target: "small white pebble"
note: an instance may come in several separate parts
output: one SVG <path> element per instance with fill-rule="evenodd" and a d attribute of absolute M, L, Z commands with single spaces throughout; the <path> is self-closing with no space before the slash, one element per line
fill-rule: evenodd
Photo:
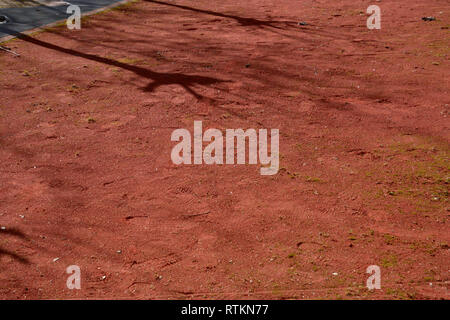
<path fill-rule="evenodd" d="M 333 272 L 332 274 L 333 276 L 337 276 L 339 274 L 337 272 Z"/>
<path fill-rule="evenodd" d="M 53 261 L 54 262 L 58 261 L 60 258 L 58 257 L 56 258 L 54 258 Z"/>

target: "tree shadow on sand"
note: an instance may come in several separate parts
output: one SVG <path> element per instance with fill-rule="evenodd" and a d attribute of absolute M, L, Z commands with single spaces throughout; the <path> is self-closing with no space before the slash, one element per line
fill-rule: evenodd
<path fill-rule="evenodd" d="M 132 65 L 111 59 L 66 48 L 37 39 L 22 33 L 16 34 L 14 35 L 24 41 L 49 49 L 57 51 L 74 56 L 109 65 L 133 72 L 137 75 L 152 80 L 143 90 L 147 92 L 152 92 L 158 87 L 166 85 L 171 85 L 175 84 L 180 86 L 199 100 L 205 98 L 192 88 L 193 85 L 205 85 L 203 86 L 230 81 L 197 75 L 188 75 L 180 73 L 163 73 L 157 72 L 137 66 Z M 12 35 L 16 32 L 4 28 Z"/>
<path fill-rule="evenodd" d="M 250 26 L 269 27 L 277 29 L 283 29 L 276 25 L 281 23 L 291 25 L 296 25 L 296 23 L 292 21 L 271 21 L 261 20 L 253 18 L 242 17 L 213 11 L 201 9 L 173 3 L 168 3 L 160 1 L 154 0 L 143 0 L 146 2 L 152 3 L 174 7 L 195 12 L 225 18 L 232 19 L 239 23 L 240 25 L 245 26 Z"/>
<path fill-rule="evenodd" d="M 13 252 L 8 250 L 1 247 L 0 248 L 0 256 L 5 255 L 9 256 L 14 259 L 21 263 L 26 264 L 30 264 L 29 260 Z M 28 240 L 27 236 L 19 230 L 14 228 L 10 229 L 0 229 L 0 235 L 4 234 L 5 235 L 9 235 L 17 237 L 24 240 Z"/>

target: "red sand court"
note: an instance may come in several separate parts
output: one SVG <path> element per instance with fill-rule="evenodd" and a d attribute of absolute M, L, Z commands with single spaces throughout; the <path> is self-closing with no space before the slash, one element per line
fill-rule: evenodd
<path fill-rule="evenodd" d="M 22 55 L 18 57 L 0 50 L 0 294 L 0 298 L 21 299 L 123 298 L 128 299 L 412 299 L 449 298 L 449 113 L 449 43 L 450 7 L 447 0 L 320 1 L 306 0 L 155 1 L 143 0 L 82 19 L 82 30 L 68 30 L 64 25 L 1 44 Z M 205 129 L 280 129 L 280 169 L 275 176 L 260 176 L 260 165 L 174 165 L 171 160 L 171 133 L 177 128 L 191 128 L 197 119 Z M 368 30 L 366 8 L 372 4 L 381 6 L 381 30 Z M 381 270 L 381 289 L 368 291 L 366 267 L 377 264 Z M 66 267 L 77 264 L 81 270 L 81 290 L 68 290 Z M 422 21 L 427 16 L 437 17 L 435 21 Z"/>

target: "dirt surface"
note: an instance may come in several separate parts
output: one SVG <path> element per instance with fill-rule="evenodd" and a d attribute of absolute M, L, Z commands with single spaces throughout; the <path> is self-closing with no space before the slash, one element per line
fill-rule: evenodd
<path fill-rule="evenodd" d="M 382 11 L 382 30 L 366 29 L 368 1 L 351 0 L 333 1 L 254 0 L 240 1 L 142 1 L 84 19 L 81 31 L 71 31 L 62 26 L 3 44 L 21 54 L 19 58 L 0 50 L 0 227 L 0 297 L 14 299 L 83 298 L 168 299 L 254 299 L 411 299 L 449 298 L 449 109 L 449 3 L 445 0 L 396 0 L 377 2 Z M 280 132 L 280 171 L 275 176 L 260 176 L 259 165 L 174 165 L 171 160 L 171 132 L 179 127 L 193 130 L 193 120 L 202 120 L 205 128 L 278 128 Z M 366 269 L 370 264 L 381 267 L 381 290 L 366 289 Z M 69 290 L 66 285 L 68 265 L 81 266 L 81 290 Z M 436 21 L 422 21 L 423 16 L 436 16 Z"/>

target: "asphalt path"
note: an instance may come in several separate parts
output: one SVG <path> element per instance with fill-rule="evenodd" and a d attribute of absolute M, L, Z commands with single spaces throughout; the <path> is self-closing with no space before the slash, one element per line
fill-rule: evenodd
<path fill-rule="evenodd" d="M 79 6 L 82 14 L 87 13 L 107 7 L 116 3 L 121 2 L 121 0 L 80 0 L 58 1 L 42 1 L 41 2 L 29 0 L 28 3 L 33 3 L 32 6 L 22 7 L 16 6 L 4 8 L 0 6 L 0 39 L 9 36 L 16 36 L 20 33 L 40 27 L 62 20 L 66 19 L 72 14 L 67 14 L 67 9 L 70 4 Z M 0 4 L 2 4 L 2 0 L 0 0 Z"/>

